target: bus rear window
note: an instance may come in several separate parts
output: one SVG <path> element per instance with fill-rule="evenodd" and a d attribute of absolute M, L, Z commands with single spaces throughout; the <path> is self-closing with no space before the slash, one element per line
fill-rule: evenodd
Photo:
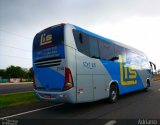
<path fill-rule="evenodd" d="M 41 50 L 41 49 L 53 47 L 59 45 L 64 44 L 64 27 L 62 24 L 61 26 L 51 27 L 46 29 L 42 31 L 38 34 L 35 36 L 33 44 L 33 50 Z"/>

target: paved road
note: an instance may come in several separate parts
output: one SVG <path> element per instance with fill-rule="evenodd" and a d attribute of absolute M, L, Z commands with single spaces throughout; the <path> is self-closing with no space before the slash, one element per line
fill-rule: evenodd
<path fill-rule="evenodd" d="M 0 84 L 0 94 L 6 94 L 20 92 L 33 91 L 33 85 L 30 83 L 15 83 L 17 84 L 13 83 L 6 83 L 8 84 L 3 83 L 5 84 Z"/>
<path fill-rule="evenodd" d="M 108 101 L 104 100 L 96 102 L 90 103 L 80 104 L 74 105 L 68 104 L 64 104 L 57 106 L 34 112 L 13 117 L 11 118 L 15 120 L 18 119 L 23 119 L 23 120 L 19 122 L 26 123 L 26 124 L 39 122 L 42 124 L 48 125 L 51 124 L 56 125 L 61 124 L 66 125 L 64 124 L 70 125 L 68 124 L 75 125 L 73 124 L 86 125 L 135 125 L 146 122 L 152 122 L 157 123 L 154 125 L 160 125 L 160 86 L 160 82 L 154 82 L 153 85 L 148 92 L 140 91 L 121 96 L 118 101 L 118 102 L 113 104 L 109 104 Z M 150 119 L 153 121 L 146 121 Z"/>

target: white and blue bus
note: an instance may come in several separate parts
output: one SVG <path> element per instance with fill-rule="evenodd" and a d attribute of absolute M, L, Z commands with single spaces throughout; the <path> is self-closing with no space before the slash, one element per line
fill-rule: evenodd
<path fill-rule="evenodd" d="M 70 24 L 59 24 L 45 29 L 38 33 L 36 35 L 33 42 L 33 59 L 34 81 L 34 91 L 37 96 L 40 100 L 57 102 L 76 103 L 90 102 L 99 100 L 107 98 L 112 102 L 116 101 L 119 95 L 131 92 L 138 90 L 146 89 L 150 86 L 152 74 L 150 64 L 146 56 L 143 52 L 110 39 L 106 38 L 100 36 L 78 27 Z"/>

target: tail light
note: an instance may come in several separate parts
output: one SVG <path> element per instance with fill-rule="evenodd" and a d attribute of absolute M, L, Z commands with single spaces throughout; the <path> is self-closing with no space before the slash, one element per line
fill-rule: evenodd
<path fill-rule="evenodd" d="M 73 87 L 74 85 L 73 84 L 73 80 L 72 75 L 70 69 L 66 67 L 65 70 L 65 83 L 63 89 L 63 90 L 67 90 Z"/>

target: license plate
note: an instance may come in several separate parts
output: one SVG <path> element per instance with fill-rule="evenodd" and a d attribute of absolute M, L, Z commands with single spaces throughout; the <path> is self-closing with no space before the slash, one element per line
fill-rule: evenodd
<path fill-rule="evenodd" d="M 51 95 L 50 94 L 46 94 L 45 93 L 44 98 L 51 98 Z"/>

